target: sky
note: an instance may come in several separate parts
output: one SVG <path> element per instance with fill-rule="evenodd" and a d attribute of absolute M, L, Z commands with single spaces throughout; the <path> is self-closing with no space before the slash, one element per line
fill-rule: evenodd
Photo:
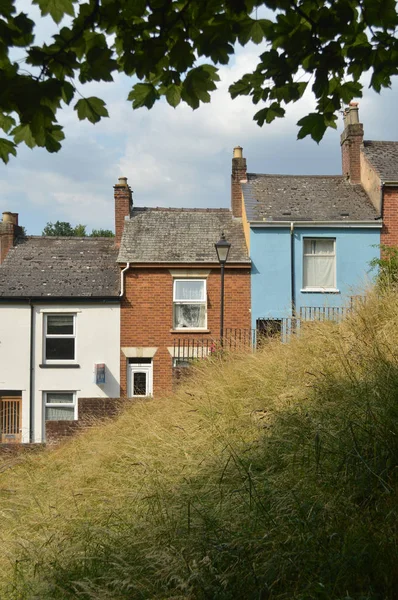
<path fill-rule="evenodd" d="M 90 232 L 93 228 L 114 229 L 113 186 L 121 176 L 126 176 L 133 191 L 133 202 L 137 206 L 188 207 L 228 207 L 230 203 L 230 177 L 233 146 L 240 145 L 247 160 L 248 172 L 291 174 L 341 174 L 340 136 L 342 129 L 342 117 L 337 130 L 329 130 L 319 145 L 309 139 L 297 141 L 297 121 L 315 107 L 311 94 L 306 93 L 301 101 L 287 108 L 287 116 L 261 128 L 252 119 L 258 108 L 246 97 L 230 100 L 228 86 L 256 65 L 261 48 L 253 44 L 239 49 L 231 64 L 220 69 L 221 82 L 210 103 L 194 111 L 184 104 L 174 109 L 162 101 L 149 111 L 145 108 L 133 110 L 126 98 L 134 82 L 119 74 L 113 83 L 92 83 L 80 88 L 86 96 L 97 95 L 106 101 L 110 117 L 95 125 L 80 120 L 70 106 L 60 113 L 59 121 L 65 128 L 66 139 L 58 154 L 50 154 L 43 149 L 30 149 L 23 145 L 19 147 L 17 156 L 6 165 L 0 164 L 0 211 L 19 212 L 19 222 L 30 235 L 40 235 L 47 222 L 67 221 L 74 225 L 82 222 Z M 365 139 L 382 140 L 398 140 L 398 82 L 395 78 L 391 89 L 379 95 L 365 88 L 363 98 L 359 100 L 360 121 L 364 124 Z M 29 10 L 39 27 L 37 41 L 46 37 L 53 26 L 47 19 L 41 19 L 27 0 L 23 0 L 20 5 L 29 5 Z"/>

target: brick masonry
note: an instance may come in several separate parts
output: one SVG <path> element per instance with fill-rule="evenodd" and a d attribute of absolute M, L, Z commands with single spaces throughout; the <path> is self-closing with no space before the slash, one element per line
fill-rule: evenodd
<path fill-rule="evenodd" d="M 78 413 L 79 419 L 74 421 L 63 420 L 59 421 L 46 421 L 46 442 L 52 444 L 57 442 L 66 437 L 74 436 L 81 428 L 86 428 L 100 420 L 117 416 L 124 405 L 125 400 L 118 398 L 78 398 Z"/>
<path fill-rule="evenodd" d="M 242 192 L 240 182 L 242 180 L 247 180 L 247 170 L 246 159 L 242 157 L 232 158 L 231 192 L 231 207 L 232 213 L 234 217 L 242 217 Z"/>
<path fill-rule="evenodd" d="M 355 124 L 351 124 L 346 126 L 341 136 L 342 166 L 343 175 L 349 177 L 351 183 L 361 183 L 361 170 L 360 151 L 364 133 L 363 130 L 363 126 L 360 122 Z"/>
<path fill-rule="evenodd" d="M 389 246 L 398 246 L 398 187 L 384 187 L 383 194 L 383 227 L 381 233 L 381 244 Z"/>
<path fill-rule="evenodd" d="M 220 319 L 220 268 L 211 269 L 207 281 L 207 333 L 199 331 L 191 333 L 180 331 L 173 332 L 173 278 L 168 268 L 162 267 L 134 267 L 125 273 L 125 293 L 121 307 L 121 347 L 156 347 L 157 351 L 153 359 L 153 388 L 156 395 L 172 391 L 172 358 L 167 348 L 173 346 L 174 341 L 181 339 L 219 339 Z M 225 271 L 225 294 L 224 327 L 250 330 L 251 325 L 250 312 L 250 267 L 239 268 L 227 267 Z M 127 396 L 127 358 L 121 350 L 121 396 Z M 192 269 L 206 269 L 206 265 L 192 265 Z"/>
<path fill-rule="evenodd" d="M 117 184 L 114 187 L 115 222 L 115 242 L 116 246 L 120 246 L 122 236 L 124 227 L 125 217 L 130 215 L 130 213 L 132 206 L 132 193 L 131 189 L 128 185 L 126 179 L 125 182 Z M 123 177 L 118 181 L 124 181 Z"/>

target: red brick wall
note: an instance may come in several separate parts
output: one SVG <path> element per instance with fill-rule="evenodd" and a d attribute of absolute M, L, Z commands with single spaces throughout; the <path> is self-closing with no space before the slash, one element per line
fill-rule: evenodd
<path fill-rule="evenodd" d="M 0 264 L 2 264 L 6 257 L 10 248 L 13 246 L 14 240 L 14 230 L 15 226 L 11 223 L 2 223 L 2 230 L 5 232 L 0 234 Z"/>
<path fill-rule="evenodd" d="M 246 159 L 242 157 L 243 158 L 233 158 L 232 161 L 231 189 L 231 208 L 233 216 L 238 217 L 242 217 L 242 194 L 240 182 L 242 180 L 246 180 L 247 174 Z"/>
<path fill-rule="evenodd" d="M 115 220 L 115 244 L 119 247 L 123 232 L 125 217 L 130 215 L 130 212 L 132 204 L 132 193 L 130 188 L 127 184 L 127 179 L 126 183 L 116 184 L 114 187 Z"/>
<path fill-rule="evenodd" d="M 383 227 L 381 233 L 381 244 L 389 246 L 398 246 L 398 187 L 395 188 L 391 187 L 384 187 L 383 194 Z"/>
<path fill-rule="evenodd" d="M 341 136 L 342 166 L 343 175 L 347 175 L 350 179 L 351 183 L 361 183 L 361 170 L 360 151 L 363 140 L 363 125 L 360 123 L 353 124 L 347 125 Z"/>
<path fill-rule="evenodd" d="M 172 358 L 166 347 L 172 347 L 175 339 L 219 339 L 220 317 L 220 268 L 212 269 L 207 279 L 207 321 L 208 333 L 198 331 L 194 333 L 172 332 L 173 324 L 173 278 L 167 267 L 157 268 L 133 268 L 125 273 L 125 296 L 122 301 L 121 310 L 121 347 L 158 347 L 153 360 L 153 382 L 154 394 L 166 393 L 172 390 Z M 225 293 L 224 328 L 251 329 L 250 311 L 250 268 L 225 268 Z M 127 359 L 121 351 L 121 396 L 127 396 Z M 198 270 L 198 265 L 193 265 L 192 269 Z"/>

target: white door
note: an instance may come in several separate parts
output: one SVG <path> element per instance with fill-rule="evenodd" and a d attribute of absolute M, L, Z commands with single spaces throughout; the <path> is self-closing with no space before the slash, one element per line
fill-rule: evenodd
<path fill-rule="evenodd" d="M 141 397 L 152 396 L 153 392 L 153 375 L 152 363 L 148 364 L 130 363 L 128 366 L 128 397 Z"/>

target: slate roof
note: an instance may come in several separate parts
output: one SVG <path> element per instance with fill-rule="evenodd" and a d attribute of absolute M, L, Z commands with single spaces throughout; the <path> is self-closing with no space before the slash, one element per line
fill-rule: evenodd
<path fill-rule="evenodd" d="M 379 175 L 382 181 L 398 181 L 398 142 L 390 141 L 363 141 L 363 152 Z"/>
<path fill-rule="evenodd" d="M 11 248 L 4 262 L 0 267 L 0 297 L 24 298 L 41 297 L 46 298 L 117 297 L 119 293 L 120 271 L 116 262 L 117 250 L 114 245 L 114 240 L 106 238 L 42 237 L 19 238 L 16 246 Z"/>
<path fill-rule="evenodd" d="M 265 220 L 272 221 L 372 221 L 380 217 L 369 198 L 361 186 L 350 184 L 343 176 L 306 176 L 247 174 L 248 183 L 242 185 L 248 222 Z"/>
<path fill-rule="evenodd" d="M 246 248 L 242 224 L 239 220 L 234 220 L 229 209 L 192 209 L 134 208 L 131 215 L 130 220 L 125 221 L 118 262 L 149 263 L 218 263 L 217 257 L 214 245 L 220 238 L 223 231 L 231 246 L 228 263 L 250 263 Z"/>

